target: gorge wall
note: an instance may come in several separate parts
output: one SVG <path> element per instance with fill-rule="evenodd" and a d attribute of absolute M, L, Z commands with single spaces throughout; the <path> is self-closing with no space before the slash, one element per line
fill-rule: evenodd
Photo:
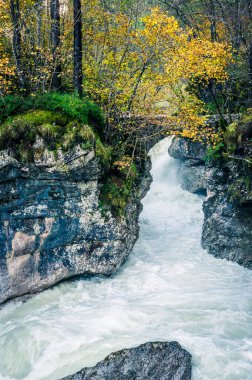
<path fill-rule="evenodd" d="M 0 158 L 0 303 L 14 297 L 43 290 L 64 279 L 81 274 L 94 275 L 109 275 L 118 269 L 128 256 L 138 236 L 138 218 L 142 207 L 140 201 L 149 188 L 151 177 L 149 172 L 150 166 L 150 161 L 146 160 L 146 169 L 136 185 L 124 216 L 119 219 L 114 217 L 109 211 L 104 212 L 100 206 L 99 199 L 100 187 L 99 183 L 102 177 L 102 168 L 93 150 L 83 150 L 79 145 L 65 155 L 56 156 L 46 150 L 42 157 L 34 163 L 25 165 L 18 161 L 7 151 L 2 151 Z"/>
<path fill-rule="evenodd" d="M 77 275 L 109 275 L 117 270 L 129 255 L 138 236 L 138 218 L 142 208 L 141 201 L 150 187 L 151 180 L 149 159 L 145 164 L 145 169 L 139 178 L 135 186 L 124 216 L 116 219 L 109 211 L 105 211 L 101 208 L 99 194 L 104 171 L 94 150 L 83 150 L 79 145 L 69 152 L 56 157 L 47 150 L 34 163 L 24 164 L 16 160 L 9 151 L 0 152 L 0 304 L 10 298 L 37 292 L 49 287 L 62 280 Z M 215 256 L 235 261 L 248 268 L 252 268 L 252 181 L 251 168 L 246 159 L 236 157 L 213 164 L 205 163 L 206 147 L 186 139 L 175 137 L 169 150 L 171 156 L 181 161 L 180 175 L 183 188 L 189 191 L 206 195 L 203 205 L 205 218 L 202 236 L 202 246 Z"/>
<path fill-rule="evenodd" d="M 211 163 L 206 163 L 206 146 L 188 139 L 184 139 L 175 137 L 169 149 L 169 154 L 176 159 L 181 160 L 180 173 L 180 178 L 182 186 L 184 189 L 194 193 L 200 193 L 206 195 L 203 205 L 204 217 L 204 222 L 202 236 L 202 245 L 208 252 L 216 257 L 234 261 L 248 268 L 252 269 L 252 170 L 250 162 L 247 157 L 241 156 L 234 156 Z"/>

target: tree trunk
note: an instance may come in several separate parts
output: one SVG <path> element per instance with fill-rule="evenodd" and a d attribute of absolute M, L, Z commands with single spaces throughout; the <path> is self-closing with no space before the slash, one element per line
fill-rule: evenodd
<path fill-rule="evenodd" d="M 51 0 L 50 6 L 51 20 L 51 42 L 52 46 L 53 64 L 53 69 L 52 82 L 51 86 L 53 90 L 60 90 L 61 88 L 61 67 L 59 57 L 60 35 L 60 9 L 59 0 Z"/>
<path fill-rule="evenodd" d="M 74 84 L 74 89 L 76 93 L 80 96 L 82 96 L 83 92 L 82 85 L 83 79 L 82 56 L 83 56 L 82 49 L 82 21 L 81 4 L 81 0 L 73 0 L 74 10 L 74 54 L 73 52 L 74 58 L 74 76 L 73 80 Z"/>
<path fill-rule="evenodd" d="M 251 40 L 249 45 L 248 58 L 249 74 L 249 99 L 250 97 L 249 101 L 251 102 L 252 98 L 252 40 Z"/>
<path fill-rule="evenodd" d="M 42 18 L 43 4 L 42 0 L 36 0 L 35 7 L 36 11 L 37 27 L 37 43 L 38 47 L 42 48 Z"/>
<path fill-rule="evenodd" d="M 211 32 L 211 38 L 212 42 L 218 41 L 217 40 L 216 22 L 216 13 L 214 1 L 210 1 L 210 20 L 211 24 L 210 28 Z"/>
<path fill-rule="evenodd" d="M 21 90 L 24 91 L 26 90 L 25 85 L 25 76 L 22 64 L 21 42 L 20 17 L 20 9 L 19 0 L 10 0 L 10 8 L 13 30 L 13 36 L 12 40 L 13 48 L 13 52 L 15 60 L 17 73 L 19 84 Z"/>

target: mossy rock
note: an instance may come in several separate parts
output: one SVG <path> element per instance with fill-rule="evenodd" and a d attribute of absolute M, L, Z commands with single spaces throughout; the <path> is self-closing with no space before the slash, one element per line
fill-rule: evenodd
<path fill-rule="evenodd" d="M 35 97 L 30 96 L 26 97 L 14 96 L 5 96 L 0 99 L 0 123 L 4 122 L 8 117 L 17 115 L 18 114 L 23 114 L 30 110 L 44 110 L 63 115 L 71 120 L 76 120 L 83 124 L 91 125 L 95 129 L 96 129 L 99 135 L 102 135 L 104 124 L 104 118 L 100 107 L 86 98 L 82 99 L 76 96 L 70 94 L 52 93 L 48 93 L 35 96 Z"/>
<path fill-rule="evenodd" d="M 226 147 L 227 152 L 231 154 L 233 154 L 238 153 L 237 149 L 243 144 L 244 144 L 248 143 L 252 141 L 252 111 L 251 109 L 247 111 L 247 112 L 239 121 L 231 123 L 227 128 L 227 129 L 224 135 L 224 140 Z"/>
<path fill-rule="evenodd" d="M 80 144 L 84 150 L 93 150 L 97 145 L 97 155 L 101 158 L 104 165 L 108 166 L 111 154 L 111 148 L 104 146 L 97 133 L 93 131 L 92 127 L 77 120 L 72 120 L 63 113 L 44 110 L 32 110 L 23 114 L 10 117 L 0 125 L 0 150 L 10 148 L 14 153 L 17 159 L 23 162 L 30 162 L 34 161 L 34 153 L 32 148 L 38 137 L 43 139 L 45 145 L 49 150 L 54 152 L 60 149 L 66 151 L 72 148 L 77 144 Z"/>
<path fill-rule="evenodd" d="M 252 203 L 252 180 L 251 176 L 246 176 L 242 177 L 237 180 L 229 185 L 228 188 L 228 195 L 231 202 L 241 204 L 239 205 L 250 203 Z"/>
<path fill-rule="evenodd" d="M 103 183 L 101 189 L 100 200 L 100 204 L 102 209 L 110 209 L 115 217 L 120 218 L 125 216 L 126 208 L 133 194 L 134 186 L 136 182 L 138 175 L 137 169 L 134 163 L 132 163 L 130 169 L 125 174 L 123 171 L 119 172 L 117 171 L 112 164 L 112 169 L 108 175 L 103 179 Z"/>
<path fill-rule="evenodd" d="M 122 179 L 113 175 L 109 176 L 105 179 L 101 189 L 101 194 L 100 201 L 101 207 L 106 209 L 109 208 L 115 216 L 120 218 L 124 215 L 127 205 L 131 195 L 132 185 L 131 183 L 123 181 Z"/>

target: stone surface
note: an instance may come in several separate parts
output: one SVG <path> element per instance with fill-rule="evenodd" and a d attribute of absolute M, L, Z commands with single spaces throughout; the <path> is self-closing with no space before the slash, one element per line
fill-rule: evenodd
<path fill-rule="evenodd" d="M 184 189 L 194 193 L 202 193 L 206 192 L 207 195 L 203 203 L 204 221 L 202 235 L 202 245 L 208 252 L 216 257 L 234 261 L 248 268 L 252 269 L 252 170 L 246 157 L 233 157 L 210 165 L 205 163 L 203 159 L 205 155 L 204 151 L 205 147 L 188 139 L 174 138 L 168 153 L 175 158 L 180 159 L 181 163 L 180 170 L 180 177 L 182 186 Z"/>
<path fill-rule="evenodd" d="M 153 343 L 147 343 L 135 348 L 127 349 L 111 354 L 105 359 L 92 368 L 84 368 L 79 372 L 71 376 L 66 377 L 62 380 L 191 380 L 191 355 L 186 351 L 176 342 L 155 342 Z"/>
<path fill-rule="evenodd" d="M 185 139 L 178 137 L 174 137 L 171 145 L 169 148 L 169 152 L 170 156 L 176 159 L 185 160 L 194 160 L 196 165 L 197 164 L 204 163 L 204 160 L 206 152 L 206 146 L 197 142 L 193 142 L 193 141 L 189 139 Z"/>
<path fill-rule="evenodd" d="M 206 149 L 204 145 L 194 142 L 188 139 L 182 139 L 175 136 L 169 149 L 169 155 L 172 157 L 181 161 L 179 172 L 179 178 L 183 189 L 193 193 L 205 193 L 206 189 L 206 183 L 205 170 L 206 170 L 204 158 L 205 157 Z"/>
<path fill-rule="evenodd" d="M 187 160 L 189 161 L 182 162 L 180 166 L 179 175 L 181 185 L 183 189 L 193 193 L 201 194 L 205 194 L 206 192 L 206 185 L 205 166 L 196 164 L 197 165 L 191 164 L 187 164 L 192 160 Z"/>
<path fill-rule="evenodd" d="M 252 269 L 252 198 L 249 190 L 243 189 L 243 183 L 247 178 L 251 178 L 250 168 L 239 164 L 231 160 L 225 163 L 219 168 L 212 168 L 207 171 L 207 196 L 203 204 L 204 220 L 202 235 L 202 245 L 210 253 L 217 257 L 235 261 L 248 268 Z"/>
<path fill-rule="evenodd" d="M 120 221 L 114 218 L 110 212 L 101 211 L 99 204 L 99 185 L 102 175 L 102 171 L 98 160 L 93 151 L 84 151 L 78 146 L 66 155 L 60 154 L 56 158 L 51 154 L 45 152 L 44 156 L 39 158 L 35 164 L 24 165 L 14 159 L 9 152 L 1 152 L 0 157 L 0 304 L 8 299 L 30 293 L 35 293 L 51 286 L 61 280 L 80 274 L 97 275 L 109 275 L 118 269 L 128 256 L 138 236 L 138 218 L 142 207 L 140 201 L 147 191 L 151 181 L 149 170 L 150 161 L 146 162 L 146 171 L 137 185 L 124 217 Z"/>

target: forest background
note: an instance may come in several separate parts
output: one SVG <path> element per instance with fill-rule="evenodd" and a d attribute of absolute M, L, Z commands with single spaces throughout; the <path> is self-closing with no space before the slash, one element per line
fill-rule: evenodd
<path fill-rule="evenodd" d="M 115 127 L 120 130 L 125 127 L 122 120 L 138 116 L 149 117 L 161 114 L 166 117 L 165 124 L 176 133 L 199 139 L 204 138 L 215 146 L 221 144 L 222 134 L 234 114 L 247 112 L 251 105 L 252 63 L 252 40 L 251 35 L 252 1 L 246 0 L 175 0 L 171 1 L 165 0 L 120 0 L 0 0 L 0 76 L 1 114 L 2 121 L 11 115 L 34 106 L 33 98 L 54 93 L 64 94 L 71 93 L 85 102 L 88 98 L 101 107 L 105 116 L 106 138 L 110 143 L 113 139 Z M 221 122 L 217 130 L 210 129 L 206 122 L 209 114 L 218 114 Z M 20 103 L 25 103 L 24 99 L 30 99 L 30 106 L 21 107 Z M 45 98 L 42 108 L 53 100 L 49 97 Z"/>

